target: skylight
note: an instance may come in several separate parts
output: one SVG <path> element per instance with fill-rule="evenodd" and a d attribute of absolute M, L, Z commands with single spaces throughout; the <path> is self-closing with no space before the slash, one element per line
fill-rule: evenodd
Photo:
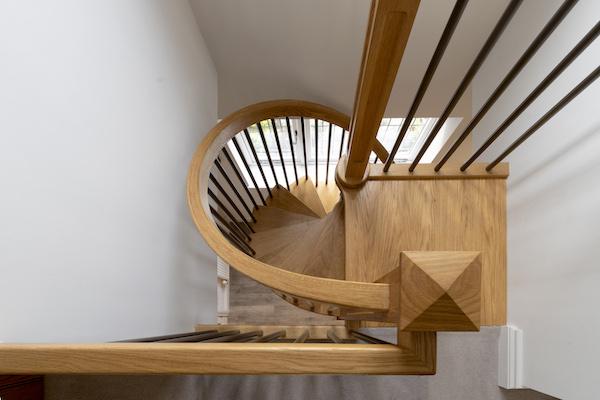
<path fill-rule="evenodd" d="M 263 131 L 269 154 L 276 169 L 277 178 L 281 184 L 284 180 L 282 165 L 284 166 L 290 182 L 295 180 L 293 168 L 292 148 L 295 157 L 296 167 L 299 177 L 305 176 L 305 164 L 310 176 L 314 181 L 315 164 L 319 167 L 319 181 L 324 181 L 327 170 L 327 163 L 329 159 L 329 177 L 331 181 L 340 155 L 346 153 L 347 143 L 349 134 L 334 124 L 331 128 L 331 143 L 329 143 L 329 122 L 318 120 L 318 134 L 315 133 L 315 119 L 304 118 L 304 131 L 305 143 L 302 137 L 302 126 L 299 118 L 290 118 L 291 143 L 285 118 L 275 118 L 275 125 L 278 135 L 283 160 L 281 160 L 271 121 L 267 120 L 261 122 L 261 127 Z M 414 118 L 394 159 L 395 163 L 404 163 L 412 161 L 437 119 L 433 118 Z M 402 126 L 404 118 L 383 118 L 376 136 L 388 151 L 392 148 Z M 253 125 L 247 129 L 261 166 L 264 171 L 270 186 L 275 184 L 265 148 L 257 126 Z M 242 152 L 252 171 L 255 176 L 261 176 L 251 147 L 243 133 L 238 138 Z M 230 141 L 230 150 L 237 162 L 240 170 L 245 176 L 249 183 L 249 177 L 237 152 Z M 376 157 L 373 152 L 369 162 L 376 162 Z M 257 182 L 260 187 L 266 187 L 260 178 Z M 314 160 L 318 153 L 318 163 Z M 318 142 L 314 139 L 318 135 Z M 315 146 L 319 146 L 317 152 Z M 377 160 L 380 164 L 383 160 Z"/>

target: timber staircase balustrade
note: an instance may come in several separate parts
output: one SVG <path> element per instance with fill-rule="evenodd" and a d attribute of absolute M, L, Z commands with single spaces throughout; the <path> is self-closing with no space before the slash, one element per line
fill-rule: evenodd
<path fill-rule="evenodd" d="M 197 326 L 193 332 L 103 344 L 59 345 L 0 345 L 0 373 L 190 373 L 265 374 L 282 373 L 435 374 L 436 334 L 440 331 L 476 331 L 483 325 L 506 324 L 506 183 L 508 164 L 500 162 L 599 77 L 600 66 L 595 69 L 490 164 L 474 162 L 600 34 L 599 21 L 550 72 L 468 160 L 455 160 L 458 148 L 573 8 L 575 0 L 564 1 L 465 128 L 447 151 L 441 151 L 432 163 L 420 163 L 447 119 L 518 10 L 522 0 L 511 0 L 426 138 L 415 159 L 408 164 L 394 162 L 396 154 L 432 80 L 468 2 L 457 0 L 393 146 L 389 150 L 376 138 L 419 4 L 418 0 L 372 0 L 353 112 L 351 117 L 323 105 L 295 100 L 276 100 L 250 105 L 224 118 L 210 130 L 193 155 L 187 182 L 188 203 L 193 221 L 209 246 L 231 267 L 268 288 L 294 308 L 339 319 L 346 325 L 311 326 L 299 320 L 298 326 L 258 324 Z M 371 336 L 359 328 L 393 326 L 397 331 L 394 344 Z M 374 153 L 376 163 L 368 163 Z"/>

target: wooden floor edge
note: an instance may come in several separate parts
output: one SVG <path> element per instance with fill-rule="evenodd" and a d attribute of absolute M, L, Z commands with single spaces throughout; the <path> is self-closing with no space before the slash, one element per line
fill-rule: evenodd
<path fill-rule="evenodd" d="M 426 375 L 435 373 L 435 363 L 427 362 L 415 356 L 415 352 L 392 345 L 358 344 L 234 343 L 189 344 L 127 343 L 110 343 L 106 344 L 0 344 L 0 374 L 253 374 L 360 374 L 383 375 Z"/>

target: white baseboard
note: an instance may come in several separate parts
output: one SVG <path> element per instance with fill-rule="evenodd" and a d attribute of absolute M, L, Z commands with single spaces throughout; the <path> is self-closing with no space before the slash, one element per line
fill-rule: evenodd
<path fill-rule="evenodd" d="M 499 340 L 499 349 L 498 360 L 499 364 L 498 373 L 498 385 L 503 388 L 508 389 L 518 389 L 523 388 L 523 331 L 513 326 L 508 325 L 502 327 Z"/>

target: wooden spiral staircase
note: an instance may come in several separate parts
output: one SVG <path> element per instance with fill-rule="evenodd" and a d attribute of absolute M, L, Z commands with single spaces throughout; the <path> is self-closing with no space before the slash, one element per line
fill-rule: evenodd
<path fill-rule="evenodd" d="M 511 1 L 411 164 L 394 163 L 394 157 L 467 3 L 457 1 L 393 148 L 387 150 L 376 137 L 418 7 L 419 0 L 373 0 L 352 117 L 322 105 L 297 100 L 278 100 L 251 105 L 224 118 L 207 134 L 194 155 L 188 174 L 188 203 L 194 223 L 214 252 L 237 271 L 272 290 L 293 307 L 335 318 L 345 326 L 318 326 L 200 325 L 192 332 L 106 344 L 57 345 L 0 345 L 0 373 L 126 373 L 269 374 L 280 373 L 435 374 L 436 358 L 436 331 L 476 331 L 483 325 L 503 325 L 506 321 L 506 181 L 509 166 L 501 161 L 600 75 L 599 66 L 493 162 L 488 164 L 474 162 L 504 131 L 600 33 L 600 22 L 580 41 L 468 160 L 456 160 L 455 151 L 576 3 L 565 1 L 447 152 L 428 164 L 419 162 L 522 2 Z M 304 143 L 305 123 L 323 121 L 329 130 L 315 132 L 323 143 L 331 143 L 331 126 L 344 133 L 348 144 L 332 150 L 327 146 L 327 167 L 331 157 L 338 159 L 334 180 L 329 180 L 329 173 L 311 180 L 306 162 L 286 166 L 281 151 L 281 142 L 292 139 L 291 123 L 300 128 Z M 386 342 L 358 330 L 374 326 L 391 326 L 397 329 L 396 339 Z M 255 126 L 269 163 L 265 166 L 259 161 L 248 130 Z M 245 139 L 258 170 L 253 172 L 239 145 Z M 276 143 L 277 152 L 271 154 L 267 142 Z M 373 152 L 382 163 L 369 162 Z M 272 129 L 265 134 L 263 127 L 271 124 Z"/>

